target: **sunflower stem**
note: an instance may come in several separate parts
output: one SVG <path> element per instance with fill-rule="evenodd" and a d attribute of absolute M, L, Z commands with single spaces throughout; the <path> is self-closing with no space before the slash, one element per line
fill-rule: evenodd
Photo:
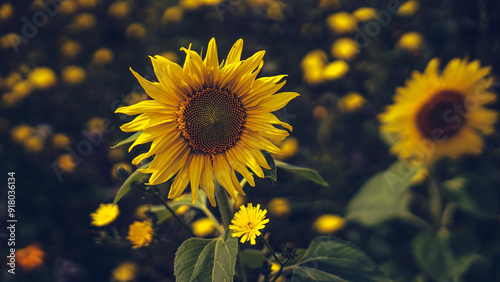
<path fill-rule="evenodd" d="M 223 188 L 216 180 L 215 182 L 215 194 L 217 201 L 223 224 L 224 230 L 227 230 L 229 226 L 233 214 L 230 207 L 226 191 Z"/>
<path fill-rule="evenodd" d="M 155 186 L 151 186 L 152 188 L 153 194 L 164 206 L 174 217 L 189 233 L 191 236 L 192 237 L 196 237 L 192 230 L 191 229 L 175 212 L 168 204 L 163 198 L 160 193 L 157 187 Z"/>
<path fill-rule="evenodd" d="M 269 244 L 264 238 L 261 233 L 258 237 L 265 245 L 271 253 L 277 262 L 281 265 L 281 262 L 274 251 Z"/>
<path fill-rule="evenodd" d="M 441 199 L 439 191 L 437 182 L 434 177 L 431 177 L 428 187 L 429 192 L 430 208 L 430 212 L 436 226 L 439 226 L 441 223 L 442 208 Z"/>
<path fill-rule="evenodd" d="M 452 201 L 445 206 L 442 216 L 441 223 L 441 227 L 448 228 L 450 227 L 453 221 L 453 217 L 455 213 L 457 207 L 456 206 Z"/>
<path fill-rule="evenodd" d="M 219 233 L 222 234 L 224 233 L 224 228 L 222 227 L 221 226 L 219 222 L 213 214 L 207 207 L 203 206 L 201 209 L 214 224 Z"/>
<path fill-rule="evenodd" d="M 280 267 L 277 273 L 271 281 L 271 282 L 275 282 L 278 279 L 282 272 L 284 267 L 289 260 L 289 258 L 287 258 L 283 261 L 284 262 L 280 264 Z"/>

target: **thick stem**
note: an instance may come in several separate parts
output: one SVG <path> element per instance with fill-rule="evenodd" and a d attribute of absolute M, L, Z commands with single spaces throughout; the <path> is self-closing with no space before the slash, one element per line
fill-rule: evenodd
<path fill-rule="evenodd" d="M 218 221 L 209 209 L 205 207 L 201 207 L 202 210 L 213 223 L 216 228 L 220 234 L 223 234 L 224 232 L 224 227 L 223 229 Z"/>
<path fill-rule="evenodd" d="M 233 214 L 230 207 L 226 191 L 224 189 L 219 183 L 215 181 L 215 194 L 217 202 L 221 216 L 223 224 L 224 230 L 227 230 L 232 218 Z"/>
<path fill-rule="evenodd" d="M 174 217 L 190 234 L 192 237 L 196 237 L 189 226 L 177 215 L 163 198 L 160 193 L 157 187 L 156 186 L 152 186 L 152 190 L 154 195 Z"/>
<path fill-rule="evenodd" d="M 261 233 L 258 237 L 265 245 L 271 253 L 277 262 L 281 265 L 281 261 L 278 258 L 276 254 L 269 244 L 264 238 Z"/>
<path fill-rule="evenodd" d="M 453 217 L 456 209 L 456 205 L 452 202 L 451 202 L 446 205 L 444 210 L 443 213 L 441 221 L 441 227 L 448 228 L 450 227 L 453 221 Z"/>
<path fill-rule="evenodd" d="M 430 211 L 432 217 L 436 226 L 439 226 L 441 223 L 442 208 L 441 199 L 439 191 L 437 182 L 431 173 L 431 177 L 430 182 L 428 186 L 429 191 Z"/>
<path fill-rule="evenodd" d="M 280 266 L 279 270 L 275 276 L 274 277 L 272 281 L 271 279 L 271 282 L 275 282 L 278 279 L 282 272 L 284 267 L 289 260 L 289 258 L 286 258 Z"/>

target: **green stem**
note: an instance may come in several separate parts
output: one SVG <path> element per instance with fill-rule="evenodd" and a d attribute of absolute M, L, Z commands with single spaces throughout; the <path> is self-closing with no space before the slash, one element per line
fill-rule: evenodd
<path fill-rule="evenodd" d="M 217 200 L 217 204 L 219 208 L 223 224 L 224 229 L 227 230 L 232 218 L 233 214 L 230 207 L 226 191 L 224 189 L 216 180 L 215 182 L 215 195 Z"/>
<path fill-rule="evenodd" d="M 280 265 L 281 263 L 281 262 L 278 258 L 276 254 L 273 250 L 269 244 L 264 238 L 261 233 L 258 237 L 265 245 L 271 253 L 275 259 Z"/>
<path fill-rule="evenodd" d="M 224 232 L 224 228 L 222 228 L 222 227 L 218 221 L 209 209 L 205 207 L 202 207 L 201 209 L 213 223 L 216 228 L 220 234 L 223 234 Z"/>
<path fill-rule="evenodd" d="M 271 282 L 275 282 L 278 279 L 282 272 L 284 267 L 289 260 L 289 258 L 286 258 L 280 266 L 279 270 L 275 276 L 274 277 L 272 281 L 271 279 Z"/>
<path fill-rule="evenodd" d="M 152 190 L 154 195 L 174 217 L 190 234 L 192 237 L 196 237 L 189 226 L 182 220 L 168 204 L 163 198 L 160 193 L 157 187 L 156 186 L 152 186 Z"/>
<path fill-rule="evenodd" d="M 451 202 L 446 205 L 442 215 L 441 223 L 441 227 L 448 228 L 452 223 L 454 214 L 456 209 L 456 205 L 452 202 Z"/>
<path fill-rule="evenodd" d="M 437 182 L 431 173 L 431 177 L 430 182 L 428 186 L 429 191 L 430 211 L 436 226 L 439 226 L 441 223 L 442 208 L 441 199 L 439 191 Z"/>
<path fill-rule="evenodd" d="M 399 217 L 407 222 L 412 224 L 422 229 L 431 229 L 432 227 L 428 222 L 417 216 L 409 212 L 408 212 L 399 216 Z"/>

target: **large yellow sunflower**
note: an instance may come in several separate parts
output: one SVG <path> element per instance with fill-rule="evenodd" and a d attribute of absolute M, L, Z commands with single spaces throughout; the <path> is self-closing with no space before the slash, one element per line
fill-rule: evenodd
<path fill-rule="evenodd" d="M 453 159 L 463 154 L 478 154 L 482 151 L 483 141 L 480 134 L 492 134 L 498 116 L 496 112 L 484 107 L 484 105 L 495 100 L 497 95 L 490 90 L 494 79 L 490 76 L 490 67 L 481 67 L 479 61 L 468 62 L 468 60 L 455 58 L 439 74 L 439 59 L 432 59 L 423 73 L 414 70 L 411 79 L 406 82 L 406 86 L 397 88 L 393 105 L 388 106 L 385 112 L 378 116 L 382 124 L 379 131 L 394 142 L 390 151 L 402 158 L 417 160 L 426 166 L 441 157 L 449 157 Z"/>
<path fill-rule="evenodd" d="M 132 121 L 120 127 L 125 132 L 143 131 L 138 139 L 132 144 L 129 151 L 136 145 L 152 142 L 149 151 L 136 157 L 132 163 L 136 164 L 149 157 L 155 155 L 154 159 L 144 173 L 152 173 L 148 184 L 155 185 L 166 181 L 175 176 L 168 197 L 177 198 L 191 182 L 192 202 L 197 200 L 199 187 L 205 191 L 212 205 L 216 205 L 214 195 L 214 177 L 235 200 L 238 192 L 245 195 L 234 171 L 240 173 L 253 187 L 255 183 L 249 168 L 259 177 L 265 177 L 262 168 L 270 169 L 261 150 L 279 154 L 279 150 L 270 140 L 282 140 L 289 135 L 289 131 L 275 127 L 276 124 L 292 131 L 291 125 L 279 120 L 272 112 L 280 109 L 300 94 L 293 92 L 275 93 L 285 84 L 284 75 L 256 78 L 263 65 L 264 51 L 259 51 L 246 60 L 241 60 L 243 40 L 239 40 L 234 44 L 225 61 L 219 63 L 215 38 L 209 42 L 206 56 L 203 61 L 199 54 L 190 49 L 180 48 L 187 53 L 183 68 L 161 56 L 151 57 L 155 73 L 159 82 L 150 82 L 131 70 L 152 100 L 143 101 L 131 106 L 119 108 L 116 112 L 131 115 L 141 114 Z"/>

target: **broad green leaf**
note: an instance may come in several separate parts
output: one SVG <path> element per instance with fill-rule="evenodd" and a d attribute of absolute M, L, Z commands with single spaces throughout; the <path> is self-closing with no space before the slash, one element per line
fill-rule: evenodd
<path fill-rule="evenodd" d="M 377 173 L 365 182 L 358 192 L 348 204 L 346 219 L 356 221 L 368 226 L 373 226 L 390 219 L 405 215 L 409 212 L 409 203 L 411 195 L 409 189 L 415 170 L 408 162 L 398 161 L 390 166 L 386 171 Z"/>
<path fill-rule="evenodd" d="M 277 167 L 281 168 L 287 171 L 301 176 L 304 177 L 309 180 L 323 186 L 330 186 L 317 171 L 312 169 L 296 166 L 277 160 L 275 162 Z"/>
<path fill-rule="evenodd" d="M 471 252 L 457 256 L 453 252 L 450 243 L 450 232 L 444 229 L 436 234 L 434 231 L 426 231 L 419 234 L 415 237 L 412 243 L 412 248 L 417 260 L 424 270 L 433 278 L 437 281 L 443 281 L 446 279 L 451 279 L 454 281 L 460 277 L 469 268 L 472 263 L 481 256 Z"/>
<path fill-rule="evenodd" d="M 113 203 L 115 204 L 124 196 L 130 191 L 134 182 L 145 183 L 149 177 L 150 176 L 149 174 L 145 174 L 136 170 L 127 178 L 118 191 L 114 199 Z M 151 163 L 149 162 L 139 167 L 139 169 L 143 169 L 148 167 Z"/>
<path fill-rule="evenodd" d="M 184 195 L 168 203 L 169 206 L 175 211 L 180 207 L 185 205 L 200 209 L 205 211 L 206 207 L 206 195 L 204 191 L 200 189 L 197 201 L 194 205 L 190 194 Z M 156 206 L 152 206 L 150 209 L 151 212 L 155 213 L 159 223 L 163 222 L 173 215 L 162 205 L 158 205 Z"/>
<path fill-rule="evenodd" d="M 135 140 L 139 138 L 139 137 L 142 132 L 143 131 L 139 131 L 137 132 L 125 139 L 120 142 L 111 148 L 116 148 L 121 146 L 127 144 L 134 142 Z"/>
<path fill-rule="evenodd" d="M 285 267 L 285 271 L 292 271 L 292 281 L 391 281 L 379 268 L 375 262 L 363 252 L 353 245 L 345 241 L 332 237 L 323 236 L 314 238 L 299 263 L 295 265 Z"/>
<path fill-rule="evenodd" d="M 275 181 L 277 181 L 277 175 L 275 162 L 271 154 L 265 151 L 261 151 L 263 154 L 267 162 L 271 169 L 263 169 L 264 175 L 265 178 L 269 178 Z"/>
<path fill-rule="evenodd" d="M 179 282 L 189 281 L 233 281 L 236 259 L 238 248 L 237 238 L 230 236 L 230 230 L 220 237 L 212 239 L 190 238 L 183 243 L 176 252 L 174 266 L 174 274 Z"/>
<path fill-rule="evenodd" d="M 475 174 L 476 175 L 469 175 L 467 178 L 463 177 L 458 177 L 444 182 L 442 186 L 444 194 L 447 198 L 454 202 L 461 208 L 476 215 L 485 216 L 491 216 L 496 214 L 497 201 L 493 190 L 490 184 L 485 182 L 483 176 Z"/>
<path fill-rule="evenodd" d="M 263 263 L 266 259 L 266 258 L 263 253 L 259 250 L 255 249 L 246 249 L 242 251 L 241 251 L 240 255 L 243 263 L 250 268 L 254 269 L 258 269 L 262 268 L 263 264 Z"/>

